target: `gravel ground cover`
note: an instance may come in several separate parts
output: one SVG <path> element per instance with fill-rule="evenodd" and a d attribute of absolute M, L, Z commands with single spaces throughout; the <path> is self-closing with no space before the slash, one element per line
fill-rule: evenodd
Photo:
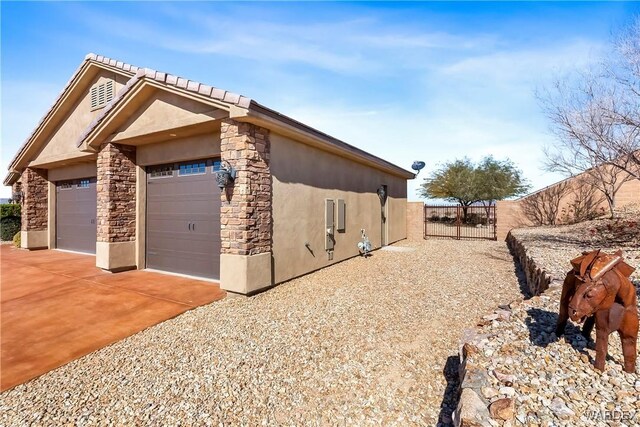
<path fill-rule="evenodd" d="M 512 232 L 525 246 L 538 267 L 546 270 L 554 276 L 551 286 L 543 295 L 511 304 L 510 309 L 485 316 L 481 321 L 480 336 L 475 344 L 478 352 L 472 356 L 474 364 L 489 373 L 490 384 L 482 389 L 483 397 L 489 402 L 513 400 L 503 425 L 546 426 L 640 426 L 640 375 L 622 372 L 622 353 L 619 337 L 615 333 L 610 336 L 608 357 L 605 372 L 597 372 L 592 366 L 595 356 L 595 347 L 592 341 L 588 342 L 580 335 L 578 327 L 569 322 L 565 336 L 559 339 L 555 335 L 562 281 L 570 267 L 569 260 L 580 255 L 582 250 L 604 249 L 612 252 L 619 248 L 625 250 L 625 261 L 637 268 L 631 279 L 640 291 L 640 231 L 637 227 L 638 210 L 628 209 L 616 220 L 597 220 L 569 226 L 530 228 Z M 637 370 L 640 371 L 640 357 Z"/>
<path fill-rule="evenodd" d="M 334 425 L 426 425 L 449 424 L 457 399 L 458 344 L 463 329 L 475 325 L 478 318 L 500 304 L 511 302 L 521 297 L 512 258 L 503 242 L 433 240 L 395 244 L 408 250 L 375 251 L 368 259 L 358 257 L 294 280 L 252 298 L 233 297 L 193 310 L 78 360 L 0 395 L 0 425 L 8 425 Z"/>
<path fill-rule="evenodd" d="M 624 250 L 625 260 L 640 271 L 640 205 L 630 205 L 619 211 L 617 218 L 613 220 L 604 218 L 565 226 L 550 226 L 519 229 L 511 232 L 527 247 L 529 255 L 542 267 L 557 278 L 563 279 L 570 267 L 569 260 L 580 255 L 582 251 L 590 251 L 596 249 L 601 249 L 607 252 L 613 252 L 619 249 Z M 637 281 L 640 276 L 640 272 L 636 271 L 634 277 Z"/>

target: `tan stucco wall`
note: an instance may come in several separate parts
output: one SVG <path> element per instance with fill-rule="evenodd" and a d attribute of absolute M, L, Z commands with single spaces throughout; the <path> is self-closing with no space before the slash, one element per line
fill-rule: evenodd
<path fill-rule="evenodd" d="M 568 189 L 566 193 L 561 198 L 558 204 L 558 213 L 556 220 L 558 224 L 562 223 L 566 213 L 576 198 L 576 190 L 581 184 L 580 174 L 578 176 L 557 183 L 530 195 L 528 195 L 516 200 L 504 201 L 498 201 L 496 205 L 497 231 L 497 236 L 498 240 L 504 240 L 511 229 L 518 228 L 528 227 L 537 225 L 525 214 L 524 207 L 526 202 L 533 200 L 536 194 L 547 192 L 552 192 L 560 185 L 566 185 Z M 640 180 L 633 179 L 623 183 L 616 194 L 616 207 L 621 208 L 629 204 L 640 203 Z M 609 208 L 603 193 L 598 190 L 594 190 L 597 197 L 603 198 L 597 207 L 598 211 L 603 214 L 609 214 Z"/>
<path fill-rule="evenodd" d="M 143 166 L 137 165 L 136 168 L 136 227 L 135 262 L 137 269 L 144 269 L 146 266 L 146 200 L 147 196 L 146 171 Z"/>
<path fill-rule="evenodd" d="M 163 90 L 156 90 L 140 105 L 134 100 L 126 106 L 126 110 L 134 109 L 134 113 L 125 120 L 118 128 L 111 141 L 116 142 L 160 132 L 169 132 L 173 129 L 196 125 L 211 121 L 220 116 L 223 112 L 209 105 Z"/>
<path fill-rule="evenodd" d="M 21 233 L 21 248 L 28 249 L 41 249 L 48 248 L 49 235 L 47 230 L 26 231 L 22 230 Z"/>
<path fill-rule="evenodd" d="M 220 133 L 217 132 L 213 134 L 199 135 L 157 143 L 144 145 L 137 147 L 136 160 L 137 165 L 143 166 L 205 158 L 220 156 Z"/>
<path fill-rule="evenodd" d="M 56 186 L 54 182 L 50 181 L 48 183 L 48 231 L 48 249 L 54 249 L 57 247 L 56 220 L 57 222 L 56 211 L 57 195 L 56 190 Z"/>
<path fill-rule="evenodd" d="M 379 247 L 381 240 L 381 215 L 380 202 L 375 190 L 382 184 L 388 185 L 389 197 L 387 204 L 387 242 L 391 243 L 406 238 L 406 180 L 294 141 L 282 135 L 271 133 L 271 165 L 273 196 L 272 200 L 274 276 L 275 284 L 343 260 L 358 254 L 357 244 L 360 240 L 360 229 L 365 228 L 374 247 Z M 333 260 L 329 261 L 325 247 L 325 199 L 344 199 L 346 204 L 346 229 L 344 233 L 336 231 Z M 304 245 L 308 242 L 313 253 Z"/>
<path fill-rule="evenodd" d="M 104 70 L 101 70 L 86 88 L 84 96 L 78 99 L 70 110 L 66 117 L 63 118 L 59 127 L 51 135 L 43 148 L 33 160 L 32 165 L 42 165 L 56 161 L 85 157 L 88 155 L 79 150 L 76 145 L 79 136 L 87 126 L 97 115 L 101 113 L 102 109 L 91 111 L 90 98 L 90 87 L 97 83 L 102 83 L 109 79 L 115 80 L 116 84 L 115 89 L 116 93 L 126 82 L 126 78 L 118 74 Z"/>
<path fill-rule="evenodd" d="M 226 254 L 222 253 L 220 260 L 220 281 L 222 288 L 228 291 L 245 295 L 249 295 L 258 291 L 270 287 L 272 282 L 272 257 L 271 253 L 264 253 L 253 255 L 248 255 Z"/>
<path fill-rule="evenodd" d="M 424 206 L 425 206 L 423 202 L 407 202 L 407 239 L 417 241 L 424 239 Z"/>
<path fill-rule="evenodd" d="M 96 244 L 96 266 L 102 269 L 112 271 L 132 268 L 136 266 L 136 241 L 118 242 L 102 242 L 98 241 Z"/>
<path fill-rule="evenodd" d="M 91 162 L 85 162 L 79 163 L 66 167 L 56 168 L 48 170 L 48 179 L 52 182 L 75 179 L 93 177 L 97 175 L 96 161 Z"/>

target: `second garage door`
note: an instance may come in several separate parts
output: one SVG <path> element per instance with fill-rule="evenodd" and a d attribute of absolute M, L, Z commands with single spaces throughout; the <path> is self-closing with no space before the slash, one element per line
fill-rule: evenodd
<path fill-rule="evenodd" d="M 56 247 L 60 249 L 90 253 L 96 253 L 96 233 L 97 229 L 96 222 L 97 201 L 96 184 L 96 177 L 57 182 L 56 187 Z"/>
<path fill-rule="evenodd" d="M 147 167 L 146 244 L 146 267 L 154 269 L 214 279 L 219 279 L 220 251 L 220 214 L 221 194 L 216 184 L 214 171 L 219 169 L 219 160 L 212 159 Z"/>

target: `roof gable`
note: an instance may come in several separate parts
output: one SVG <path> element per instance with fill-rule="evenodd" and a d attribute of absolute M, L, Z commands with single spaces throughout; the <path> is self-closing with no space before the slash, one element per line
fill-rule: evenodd
<path fill-rule="evenodd" d="M 82 149 L 87 149 L 96 144 L 99 135 L 103 136 L 108 123 L 113 120 L 131 99 L 151 87 L 162 89 L 185 96 L 228 112 L 233 107 L 248 108 L 252 102 L 249 98 L 221 89 L 166 73 L 145 68 L 138 71 L 117 94 L 114 98 L 90 124 L 80 136 L 77 141 L 77 146 Z"/>
<path fill-rule="evenodd" d="M 4 180 L 4 185 L 9 185 L 16 181 L 20 173 L 28 164 L 34 155 L 40 152 L 48 142 L 48 138 L 51 133 L 60 129 L 62 123 L 67 119 L 78 102 L 83 96 L 98 74 L 102 71 L 107 70 L 127 79 L 137 71 L 138 67 L 106 57 L 93 54 L 88 54 L 66 84 L 54 102 L 25 141 L 12 160 L 9 165 L 10 174 Z"/>
<path fill-rule="evenodd" d="M 4 185 L 10 185 L 18 179 L 21 172 L 28 164 L 30 157 L 47 142 L 46 134 L 64 115 L 65 101 L 75 93 L 78 85 L 85 75 L 98 67 L 111 70 L 130 78 L 109 103 L 97 113 L 75 141 L 75 145 L 79 156 L 86 156 L 86 152 L 94 153 L 100 143 L 114 138 L 113 132 L 123 132 L 131 126 L 133 136 L 133 129 L 144 121 L 142 114 L 138 118 L 140 122 L 118 123 L 126 126 L 121 130 L 107 127 L 130 102 L 144 102 L 145 97 L 136 98 L 138 94 L 151 90 L 161 89 L 209 106 L 209 113 L 197 112 L 195 120 L 219 119 L 223 117 L 229 117 L 237 121 L 254 123 L 291 136 L 299 142 L 312 145 L 327 151 L 338 153 L 354 160 L 376 167 L 407 179 L 414 178 L 413 174 L 380 158 L 261 105 L 249 98 L 191 80 L 145 68 L 139 68 L 116 60 L 93 54 L 89 54 L 67 84 L 56 101 L 27 140 L 10 164 L 9 174 L 4 181 Z M 183 125 L 193 118 L 184 118 Z M 161 132 L 163 128 L 159 127 L 155 132 Z M 127 139 L 123 136 L 120 140 Z"/>
<path fill-rule="evenodd" d="M 104 121 L 102 135 L 108 135 L 108 141 L 126 144 L 137 145 L 160 141 L 169 137 L 183 136 L 197 131 L 206 132 L 211 130 L 211 126 L 202 126 L 208 123 L 215 127 L 212 123 L 224 117 L 229 116 L 227 112 L 195 100 L 183 97 L 178 94 L 161 89 L 152 88 L 147 92 L 145 101 L 140 99 L 145 95 L 138 91 L 136 102 L 120 110 Z M 100 136 L 97 140 L 104 140 Z"/>

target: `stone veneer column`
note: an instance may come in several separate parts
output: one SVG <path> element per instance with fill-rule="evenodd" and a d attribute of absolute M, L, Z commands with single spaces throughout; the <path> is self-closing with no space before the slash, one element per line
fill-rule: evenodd
<path fill-rule="evenodd" d="M 136 223 L 136 167 L 135 163 L 136 151 L 135 147 L 111 143 L 102 144 L 97 160 L 97 227 L 96 266 L 108 270 L 119 270 L 136 267 L 135 249 Z"/>
<path fill-rule="evenodd" d="M 24 170 L 21 178 L 23 197 L 21 211 L 21 248 L 36 249 L 48 247 L 48 189 L 47 170 L 28 168 Z"/>
<path fill-rule="evenodd" d="M 236 169 L 236 179 L 232 186 L 222 191 L 221 218 L 221 255 L 220 270 L 221 287 L 227 290 L 244 294 L 249 294 L 272 285 L 271 251 L 272 247 L 272 221 L 271 214 L 272 192 L 271 183 L 269 130 L 250 124 L 229 119 L 224 119 L 221 124 L 221 158 Z"/>

